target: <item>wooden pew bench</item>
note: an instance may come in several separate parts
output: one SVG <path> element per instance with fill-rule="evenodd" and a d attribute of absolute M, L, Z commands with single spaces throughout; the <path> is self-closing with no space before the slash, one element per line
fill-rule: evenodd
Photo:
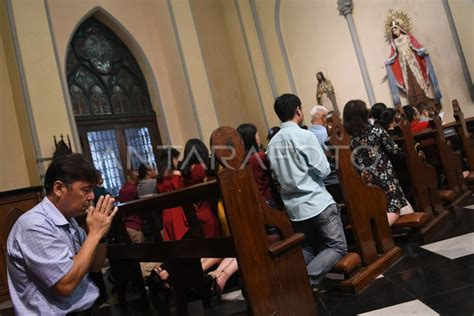
<path fill-rule="evenodd" d="M 368 185 L 356 172 L 351 161 L 351 152 L 349 148 L 349 135 L 344 131 L 339 114 L 335 113 L 328 125 L 331 146 L 339 148 L 337 170 L 344 201 L 350 221 L 349 227 L 355 242 L 355 255 L 349 253 L 345 258 L 341 259 L 332 271 L 342 273 L 347 277 L 339 283 L 340 290 L 355 293 L 361 291 L 396 261 L 402 254 L 401 249 L 395 245 L 387 219 L 386 211 L 387 201 L 386 195 L 380 188 Z M 427 216 L 419 215 L 408 215 L 412 219 L 405 224 L 412 225 L 423 225 Z M 360 257 L 360 268 L 359 264 L 358 257 Z"/>
<path fill-rule="evenodd" d="M 211 146 L 222 146 L 216 152 L 216 157 L 228 167 L 218 172 L 216 180 L 197 185 L 173 192 L 166 193 L 144 199 L 121 204 L 113 225 L 115 241 L 108 245 L 108 257 L 117 273 L 124 271 L 131 265 L 138 265 L 138 261 L 166 261 L 170 275 L 170 282 L 174 289 L 178 311 L 181 315 L 187 314 L 186 291 L 193 284 L 198 284 L 205 307 L 209 304 L 209 291 L 206 287 L 199 258 L 212 257 L 236 257 L 243 282 L 249 307 L 254 315 L 314 315 L 316 310 L 300 244 L 304 238 L 303 234 L 295 233 L 285 213 L 271 208 L 263 201 L 256 184 L 250 167 L 239 169 L 244 159 L 244 149 L 242 140 L 234 129 L 223 127 L 214 132 L 211 139 Z M 193 202 L 218 198 L 222 198 L 232 237 L 204 238 L 194 210 Z M 191 239 L 172 241 L 163 241 L 154 217 L 161 216 L 161 209 L 183 206 L 191 233 Z M 128 214 L 139 214 L 146 218 L 152 229 L 154 241 L 132 245 L 121 219 Z M 265 225 L 277 226 L 281 234 L 281 241 L 268 241 L 265 231 Z"/>
<path fill-rule="evenodd" d="M 472 193 L 467 187 L 463 175 L 462 161 L 460 155 L 454 151 L 448 144 L 446 140 L 440 118 L 436 113 L 430 123 L 431 129 L 414 134 L 415 141 L 421 144 L 419 148 L 423 150 L 425 156 L 427 161 L 440 171 L 442 170 L 446 180 L 446 186 L 440 190 L 440 197 L 449 210 L 453 211 L 462 206 L 470 197 Z"/>
<path fill-rule="evenodd" d="M 393 225 L 394 228 L 407 227 L 412 227 L 415 233 L 411 236 L 397 236 L 397 240 L 406 240 L 420 242 L 426 242 L 447 219 L 448 213 L 443 206 L 441 196 L 445 193 L 438 190 L 438 180 L 435 169 L 424 161 L 416 150 L 416 147 L 413 135 L 411 131 L 411 124 L 407 121 L 404 113 L 402 107 L 397 107 L 397 113 L 395 119 L 396 126 L 392 135 L 395 141 L 402 149 L 404 153 L 404 161 L 403 168 L 395 168 L 396 176 L 404 175 L 408 181 L 401 181 L 404 191 L 409 193 L 409 197 L 413 200 L 413 208 L 418 211 L 416 213 L 403 216 Z"/>

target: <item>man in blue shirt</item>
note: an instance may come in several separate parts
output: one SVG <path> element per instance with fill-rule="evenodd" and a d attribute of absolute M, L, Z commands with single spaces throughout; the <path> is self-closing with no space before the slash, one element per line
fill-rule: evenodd
<path fill-rule="evenodd" d="M 46 197 L 40 203 L 20 217 L 12 228 L 7 241 L 8 265 L 8 283 L 15 314 L 20 315 L 65 315 L 72 312 L 88 310 L 99 296 L 99 291 L 87 275 L 91 267 L 100 267 L 104 257 L 97 252 L 105 250 L 105 245 L 99 243 L 109 230 L 117 209 L 114 205 L 114 199 L 108 195 L 100 197 L 96 207 L 90 206 L 90 202 L 94 200 L 93 187 L 97 181 L 97 170 L 78 153 L 57 158 L 49 166 L 45 176 Z M 88 228 L 88 234 L 80 227 L 74 218 L 81 215 L 87 211 L 86 223 Z"/>
<path fill-rule="evenodd" d="M 328 112 L 326 108 L 320 105 L 316 105 L 311 109 L 310 113 L 311 121 L 311 126 L 307 129 L 315 135 L 324 151 L 328 149 L 325 142 L 328 137 L 327 128 L 326 130 L 327 120 L 327 114 Z"/>
<path fill-rule="evenodd" d="M 274 106 L 275 111 L 282 123 L 280 132 L 273 137 L 268 146 L 268 156 L 274 173 L 281 186 L 281 195 L 291 221 L 296 232 L 304 233 L 303 252 L 310 280 L 311 286 L 316 286 L 347 251 L 347 246 L 341 221 L 339 208 L 325 188 L 323 180 L 330 172 L 329 164 L 318 141 L 311 132 L 300 128 L 304 117 L 300 99 L 296 96 L 291 94 L 284 94 L 276 99 Z"/>

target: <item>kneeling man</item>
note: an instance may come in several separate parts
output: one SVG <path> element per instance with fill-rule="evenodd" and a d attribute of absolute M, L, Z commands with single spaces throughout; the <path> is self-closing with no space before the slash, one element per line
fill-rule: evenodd
<path fill-rule="evenodd" d="M 85 311 L 91 307 L 99 295 L 99 290 L 87 275 L 92 266 L 104 263 L 95 261 L 103 261 L 104 256 L 97 253 L 98 249 L 105 252 L 105 245 L 99 243 L 109 230 L 117 209 L 114 205 L 114 199 L 109 196 L 101 196 L 96 206 L 92 207 L 90 202 L 94 200 L 93 188 L 97 181 L 97 172 L 93 165 L 85 160 L 79 153 L 56 158 L 49 166 L 45 176 L 46 197 L 40 203 L 20 217 L 12 228 L 7 241 L 8 265 L 8 286 L 16 315 L 64 315 L 72 312 Z M 87 211 L 86 221 L 88 233 L 79 227 L 74 217 L 84 214 Z"/>

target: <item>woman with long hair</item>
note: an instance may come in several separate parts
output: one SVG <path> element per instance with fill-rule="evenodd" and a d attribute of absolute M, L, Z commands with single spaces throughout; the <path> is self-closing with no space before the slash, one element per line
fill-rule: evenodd
<path fill-rule="evenodd" d="M 189 186 L 205 182 L 211 176 L 215 175 L 215 170 L 214 166 L 211 166 L 211 161 L 208 148 L 206 146 L 200 139 L 189 139 L 185 146 L 184 153 L 184 159 L 181 168 L 185 186 Z M 201 225 L 205 237 L 207 238 L 216 237 L 221 235 L 221 228 L 216 213 L 216 207 L 212 201 L 208 200 L 206 201 L 201 201 L 195 204 L 197 217 Z"/>
<path fill-rule="evenodd" d="M 351 136 L 350 147 L 353 153 L 355 166 L 359 174 L 361 174 L 366 181 L 383 189 L 387 196 L 388 203 L 387 208 L 387 212 L 388 221 L 390 226 L 397 221 L 400 215 L 400 210 L 408 204 L 388 156 L 393 155 L 402 155 L 402 151 L 393 141 L 385 130 L 381 127 L 377 125 L 372 125 L 368 123 L 369 112 L 364 102 L 360 100 L 351 100 L 344 106 L 343 116 L 344 130 Z"/>
<path fill-rule="evenodd" d="M 243 140 L 245 149 L 245 162 L 252 167 L 253 173 L 260 192 L 267 203 L 272 207 L 276 208 L 274 196 L 272 191 L 271 182 L 272 178 L 271 176 L 270 163 L 266 154 L 260 150 L 260 139 L 255 125 L 251 124 L 242 124 L 237 127 L 237 131 Z"/>

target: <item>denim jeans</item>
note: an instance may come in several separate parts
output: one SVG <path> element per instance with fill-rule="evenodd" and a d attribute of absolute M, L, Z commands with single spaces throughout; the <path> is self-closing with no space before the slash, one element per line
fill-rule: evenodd
<path fill-rule="evenodd" d="M 340 258 L 341 259 L 347 252 L 347 246 L 342 223 L 340 216 L 340 211 L 337 204 L 332 204 L 326 208 L 323 212 L 316 216 L 303 221 L 292 221 L 295 232 L 304 233 L 306 238 L 303 242 L 303 253 L 311 285 L 315 286 L 321 282 L 327 272 L 331 270 Z"/>

